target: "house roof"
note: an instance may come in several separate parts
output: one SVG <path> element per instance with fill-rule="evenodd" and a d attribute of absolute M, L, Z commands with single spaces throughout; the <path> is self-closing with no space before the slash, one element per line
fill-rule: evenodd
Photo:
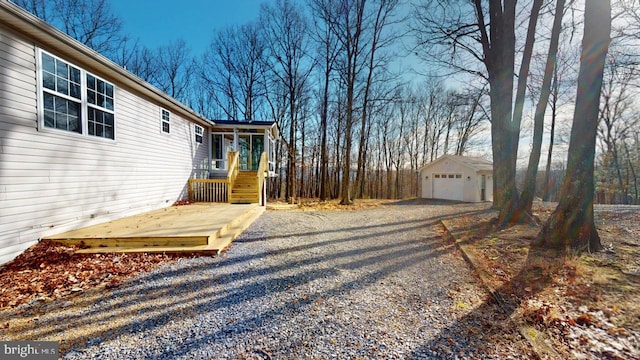
<path fill-rule="evenodd" d="M 420 169 L 421 171 L 426 168 L 430 167 L 439 162 L 445 159 L 448 159 L 473 169 L 476 171 L 493 171 L 493 163 L 490 161 L 483 158 L 477 157 L 473 157 L 454 155 L 443 155 L 434 161 L 424 166 Z"/>
<path fill-rule="evenodd" d="M 8 1 L 0 0 L 0 25 L 14 31 L 33 42 L 39 47 L 50 52 L 63 56 L 77 65 L 96 73 L 115 82 L 120 86 L 128 89 L 137 95 L 156 103 L 169 110 L 192 121 L 208 127 L 213 125 L 210 120 L 197 113 L 192 109 L 136 76 L 104 56 L 76 40 L 16 5 Z"/>
<path fill-rule="evenodd" d="M 271 129 L 275 138 L 279 138 L 279 130 L 276 121 L 268 121 L 246 120 L 212 120 L 216 126 L 226 126 L 235 128 L 240 129 L 255 129 L 259 128 L 266 129 Z"/>
<path fill-rule="evenodd" d="M 240 126 L 244 125 L 251 126 L 272 127 L 275 123 L 275 121 L 267 121 L 245 120 L 214 120 L 215 124 L 222 125 L 233 125 Z"/>

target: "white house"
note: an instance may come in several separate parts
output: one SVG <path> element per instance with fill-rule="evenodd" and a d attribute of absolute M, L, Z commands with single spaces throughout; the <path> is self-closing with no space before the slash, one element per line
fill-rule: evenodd
<path fill-rule="evenodd" d="M 0 0 L 0 264 L 10 260 L 42 237 L 168 206 L 188 196 L 189 179 L 210 177 L 215 124 L 181 103 L 130 73 L 113 62 L 8 1 Z M 243 129 L 257 145 L 260 141 L 257 132 L 262 132 L 264 146 L 254 151 L 267 150 L 278 130 L 261 123 L 261 130 Z M 246 156 L 253 154 L 249 146 Z"/>
<path fill-rule="evenodd" d="M 454 200 L 468 202 L 493 201 L 493 185 L 492 180 L 493 166 L 491 162 L 481 158 L 450 155 L 445 155 L 419 169 L 422 186 L 421 198 L 425 198 Z"/>

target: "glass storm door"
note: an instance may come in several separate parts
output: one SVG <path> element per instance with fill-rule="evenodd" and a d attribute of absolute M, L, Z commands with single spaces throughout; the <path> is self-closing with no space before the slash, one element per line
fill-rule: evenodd
<path fill-rule="evenodd" d="M 251 145 L 251 171 L 257 171 L 260 163 L 260 159 L 261 155 L 264 150 L 264 135 L 253 135 Z"/>
<path fill-rule="evenodd" d="M 239 161 L 239 170 L 251 170 L 251 135 L 239 135 L 238 139 Z"/>

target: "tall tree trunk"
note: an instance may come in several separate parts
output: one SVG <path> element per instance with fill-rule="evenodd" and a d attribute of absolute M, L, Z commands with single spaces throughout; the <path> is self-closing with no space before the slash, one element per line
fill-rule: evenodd
<path fill-rule="evenodd" d="M 528 166 L 522 191 L 519 202 L 519 215 L 531 214 L 533 200 L 535 195 L 536 181 L 541 152 L 545 112 L 550 98 L 552 80 L 557 59 L 557 54 L 565 2 L 564 0 L 558 0 L 556 4 L 556 9 L 549 48 L 541 90 L 540 97 L 535 110 L 534 121 L 534 131 L 532 143 L 532 150 L 530 154 Z"/>
<path fill-rule="evenodd" d="M 341 192 L 340 193 L 341 198 L 340 205 L 348 205 L 353 203 L 351 197 L 351 183 L 350 179 L 351 163 L 352 134 L 354 101 L 354 86 L 355 76 L 354 79 L 347 84 L 347 103 L 345 129 L 345 147 L 343 163 Z M 348 76 L 351 77 L 350 73 Z"/>
<path fill-rule="evenodd" d="M 600 98 L 602 88 L 604 65 L 610 41 L 611 21 L 611 9 L 610 0 L 585 0 L 584 28 L 580 68 L 575 108 L 569 148 L 566 176 L 562 186 L 560 202 L 545 224 L 535 240 L 536 245 L 548 248 L 598 251 L 602 246 L 594 222 L 593 202 L 594 198 L 594 161 Z"/>
<path fill-rule="evenodd" d="M 518 197 L 515 181 L 515 168 L 517 156 L 518 131 L 514 131 L 512 120 L 512 112 L 515 58 L 515 1 L 506 1 L 503 8 L 502 0 L 489 0 L 490 33 L 488 34 L 484 19 L 484 8 L 481 0 L 474 0 L 481 40 L 490 87 L 492 148 L 494 163 L 494 180 L 493 185 L 494 207 L 500 209 L 499 222 L 509 221 L 516 208 Z"/>
<path fill-rule="evenodd" d="M 339 115 L 338 116 L 336 136 L 335 157 L 334 171 L 333 198 L 337 198 L 340 196 L 341 184 L 341 179 L 340 174 L 342 166 L 342 149 L 341 144 L 342 136 L 341 138 L 342 130 L 342 112 L 344 111 L 341 99 L 338 103 L 338 107 L 337 111 Z"/>
<path fill-rule="evenodd" d="M 342 39 L 345 48 L 346 74 L 346 98 L 345 147 L 343 163 L 343 174 L 341 189 L 341 205 L 349 205 L 353 203 L 351 196 L 351 183 L 350 174 L 351 168 L 352 132 L 354 120 L 355 103 L 356 97 L 355 89 L 357 78 L 359 74 L 359 56 L 362 50 L 360 44 L 363 27 L 363 23 L 364 11 L 366 0 L 360 0 L 351 5 L 356 6 L 356 19 L 350 19 L 350 9 L 345 9 L 345 31 L 346 39 Z M 350 20 L 356 21 L 353 25 L 349 24 Z"/>
<path fill-rule="evenodd" d="M 305 144 L 306 137 L 305 124 L 306 122 L 303 116 L 301 123 L 301 153 L 300 158 L 301 164 L 300 168 L 301 178 L 300 177 L 299 195 L 297 196 L 301 197 L 305 196 L 305 177 L 307 172 L 307 168 L 305 158 L 306 142 Z"/>
<path fill-rule="evenodd" d="M 295 144 L 296 140 L 296 130 L 293 117 L 292 115 L 289 131 L 289 142 L 287 152 L 287 179 L 286 183 L 287 185 L 286 194 L 288 203 L 292 204 L 295 203 L 296 191 L 296 148 Z"/>
<path fill-rule="evenodd" d="M 328 111 L 329 89 L 329 77 L 330 75 L 328 69 L 325 69 L 325 81 L 323 91 L 323 96 L 321 120 L 320 128 L 321 133 L 320 166 L 320 200 L 324 202 L 327 198 L 328 165 L 327 142 L 327 125 Z"/>
<path fill-rule="evenodd" d="M 530 14 L 524 51 L 519 72 L 516 97 L 512 115 L 504 125 L 505 129 L 503 136 L 507 153 L 505 161 L 500 162 L 504 168 L 501 172 L 509 177 L 503 181 L 508 188 L 504 189 L 504 195 L 510 197 L 499 199 L 502 204 L 498 220 L 499 227 L 520 220 L 525 216 L 520 210 L 519 204 L 520 200 L 518 196 L 515 180 L 518 146 L 523 108 L 526 92 L 526 87 L 535 38 L 535 33 L 540 9 L 542 5 L 542 0 L 534 0 Z M 502 14 L 503 31 L 507 36 L 503 51 L 509 55 L 508 64 L 513 70 L 515 62 L 515 1 L 510 5 L 514 7 L 509 9 L 505 3 L 505 10 Z M 512 85 L 513 87 L 513 76 L 508 74 Z M 495 180 L 498 174 L 494 175 Z M 496 44 L 492 40 L 492 45 Z"/>
<path fill-rule="evenodd" d="M 555 131 L 555 126 L 557 114 L 557 104 L 559 93 L 559 89 L 557 67 L 554 71 L 553 98 L 551 105 L 552 114 L 551 119 L 549 139 L 549 146 L 547 154 L 547 160 L 545 172 L 544 186 L 544 190 L 543 201 L 550 201 L 550 192 L 551 194 L 550 180 L 552 157 L 553 149 L 554 145 Z"/>

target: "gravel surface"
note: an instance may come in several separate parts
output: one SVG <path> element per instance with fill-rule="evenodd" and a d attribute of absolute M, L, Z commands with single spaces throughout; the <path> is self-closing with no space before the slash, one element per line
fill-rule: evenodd
<path fill-rule="evenodd" d="M 244 232 L 223 256 L 182 259 L 126 282 L 118 287 L 62 304 L 55 301 L 46 313 L 33 315 L 23 308 L 15 311 L 30 319 L 23 324 L 25 337 L 32 339 L 62 339 L 65 359 L 429 359 L 433 358 L 488 359 L 529 358 L 533 356 L 529 347 L 491 301 L 453 245 L 443 242 L 437 220 L 447 214 L 485 209 L 486 205 L 431 203 L 413 201 L 371 210 L 349 211 L 268 211 Z"/>

